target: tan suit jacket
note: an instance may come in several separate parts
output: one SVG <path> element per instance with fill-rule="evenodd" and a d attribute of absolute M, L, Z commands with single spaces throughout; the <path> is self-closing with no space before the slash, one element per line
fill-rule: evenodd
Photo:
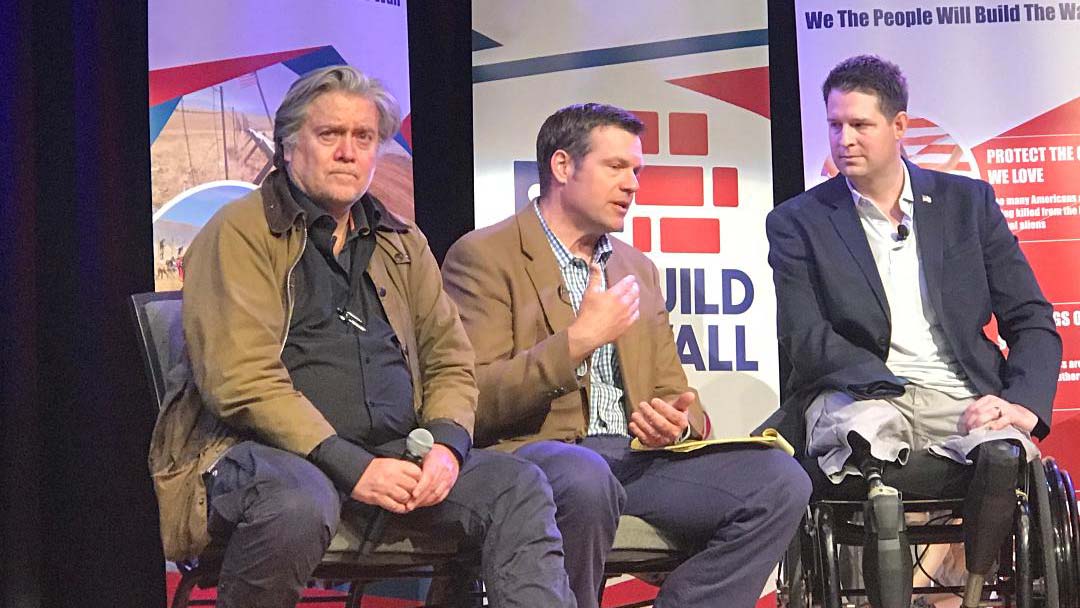
<path fill-rule="evenodd" d="M 501 223 L 466 234 L 450 248 L 442 268 L 446 291 L 458 305 L 462 320 L 476 352 L 476 372 L 479 391 L 475 436 L 477 446 L 493 445 L 508 451 L 534 441 L 549 439 L 572 442 L 586 435 L 589 377 L 577 378 L 577 361 L 570 360 L 567 329 L 576 317 L 556 259 L 531 204 Z M 656 397 L 670 398 L 690 389 L 679 360 L 655 265 L 639 251 L 616 239 L 612 239 L 613 251 L 605 269 L 609 286 L 632 273 L 641 287 L 640 317 L 615 344 L 622 376 L 627 419 L 640 402 Z M 700 437 L 705 425 L 705 414 L 696 398 L 689 412 L 693 436 Z"/>

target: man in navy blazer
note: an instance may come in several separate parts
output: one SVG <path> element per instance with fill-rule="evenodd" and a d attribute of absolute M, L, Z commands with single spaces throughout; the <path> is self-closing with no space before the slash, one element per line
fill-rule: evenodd
<path fill-rule="evenodd" d="M 1030 438 L 1047 436 L 1062 350 L 1051 310 L 987 182 L 920 168 L 903 158 L 901 142 L 908 125 L 906 82 L 898 67 L 877 57 L 858 56 L 838 64 L 823 84 L 831 153 L 840 175 L 776 207 L 766 221 L 778 306 L 778 332 L 781 355 L 790 365 L 781 410 L 766 423 L 780 428 L 802 453 L 815 458 L 824 476 L 837 485 L 849 476 L 864 476 L 871 488 L 911 458 L 929 466 L 963 469 L 970 483 L 965 511 L 970 605 L 1008 529 L 1007 525 L 974 557 L 971 540 L 975 525 L 989 525 L 993 508 L 1011 518 L 1018 457 L 1039 455 Z M 982 331 L 992 314 L 1008 347 L 1008 357 Z"/>

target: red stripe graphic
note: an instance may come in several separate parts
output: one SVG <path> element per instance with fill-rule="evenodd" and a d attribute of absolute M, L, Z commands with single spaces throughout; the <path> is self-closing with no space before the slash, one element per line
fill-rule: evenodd
<path fill-rule="evenodd" d="M 939 126 L 927 119 L 923 118 L 910 118 L 908 128 L 927 128 L 936 127 Z"/>
<path fill-rule="evenodd" d="M 959 149 L 959 146 L 955 144 L 935 144 L 931 145 L 928 145 L 918 151 L 917 154 L 950 154 Z"/>
<path fill-rule="evenodd" d="M 323 47 L 310 47 L 299 49 L 267 54 L 233 58 L 159 69 L 149 72 L 149 105 L 155 105 L 171 99 L 221 83 L 250 72 L 309 53 Z"/>
<path fill-rule="evenodd" d="M 939 134 L 937 135 L 930 135 L 903 137 L 902 142 L 905 146 L 924 145 L 931 144 L 942 139 L 944 135 Z"/>

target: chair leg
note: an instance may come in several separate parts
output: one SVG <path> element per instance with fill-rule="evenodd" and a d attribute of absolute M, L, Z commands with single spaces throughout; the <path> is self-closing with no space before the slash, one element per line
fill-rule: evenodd
<path fill-rule="evenodd" d="M 184 572 L 180 582 L 174 594 L 171 606 L 171 608 L 188 608 L 190 600 L 190 595 L 197 581 L 198 576 L 192 572 Z"/>
<path fill-rule="evenodd" d="M 362 601 L 366 584 L 361 581 L 351 581 L 349 585 L 349 591 L 346 599 L 345 608 L 360 608 Z"/>
<path fill-rule="evenodd" d="M 470 597 L 471 603 L 474 608 L 483 608 L 486 596 L 486 589 L 482 579 L 473 579 L 471 584 Z"/>

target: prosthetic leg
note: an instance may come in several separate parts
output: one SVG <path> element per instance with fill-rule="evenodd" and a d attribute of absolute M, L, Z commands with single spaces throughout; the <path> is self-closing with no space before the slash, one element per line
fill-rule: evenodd
<path fill-rule="evenodd" d="M 860 471 L 868 484 L 868 496 L 864 506 L 864 527 L 866 535 L 864 543 L 863 560 L 864 580 L 871 605 L 877 608 L 910 608 L 912 592 L 912 557 L 908 542 L 900 491 L 884 484 L 881 474 L 886 463 L 871 456 L 867 441 L 853 432 L 849 436 L 849 444 L 854 449 L 850 460 Z"/>
<path fill-rule="evenodd" d="M 976 469 L 965 499 L 963 517 L 966 562 L 968 571 L 963 602 L 964 608 L 973 608 L 979 604 L 985 579 L 990 573 L 1004 541 L 1010 534 L 1016 509 L 1016 491 L 1021 465 L 1021 452 L 1020 447 L 1006 440 L 995 440 L 980 445 L 975 455 Z"/>

